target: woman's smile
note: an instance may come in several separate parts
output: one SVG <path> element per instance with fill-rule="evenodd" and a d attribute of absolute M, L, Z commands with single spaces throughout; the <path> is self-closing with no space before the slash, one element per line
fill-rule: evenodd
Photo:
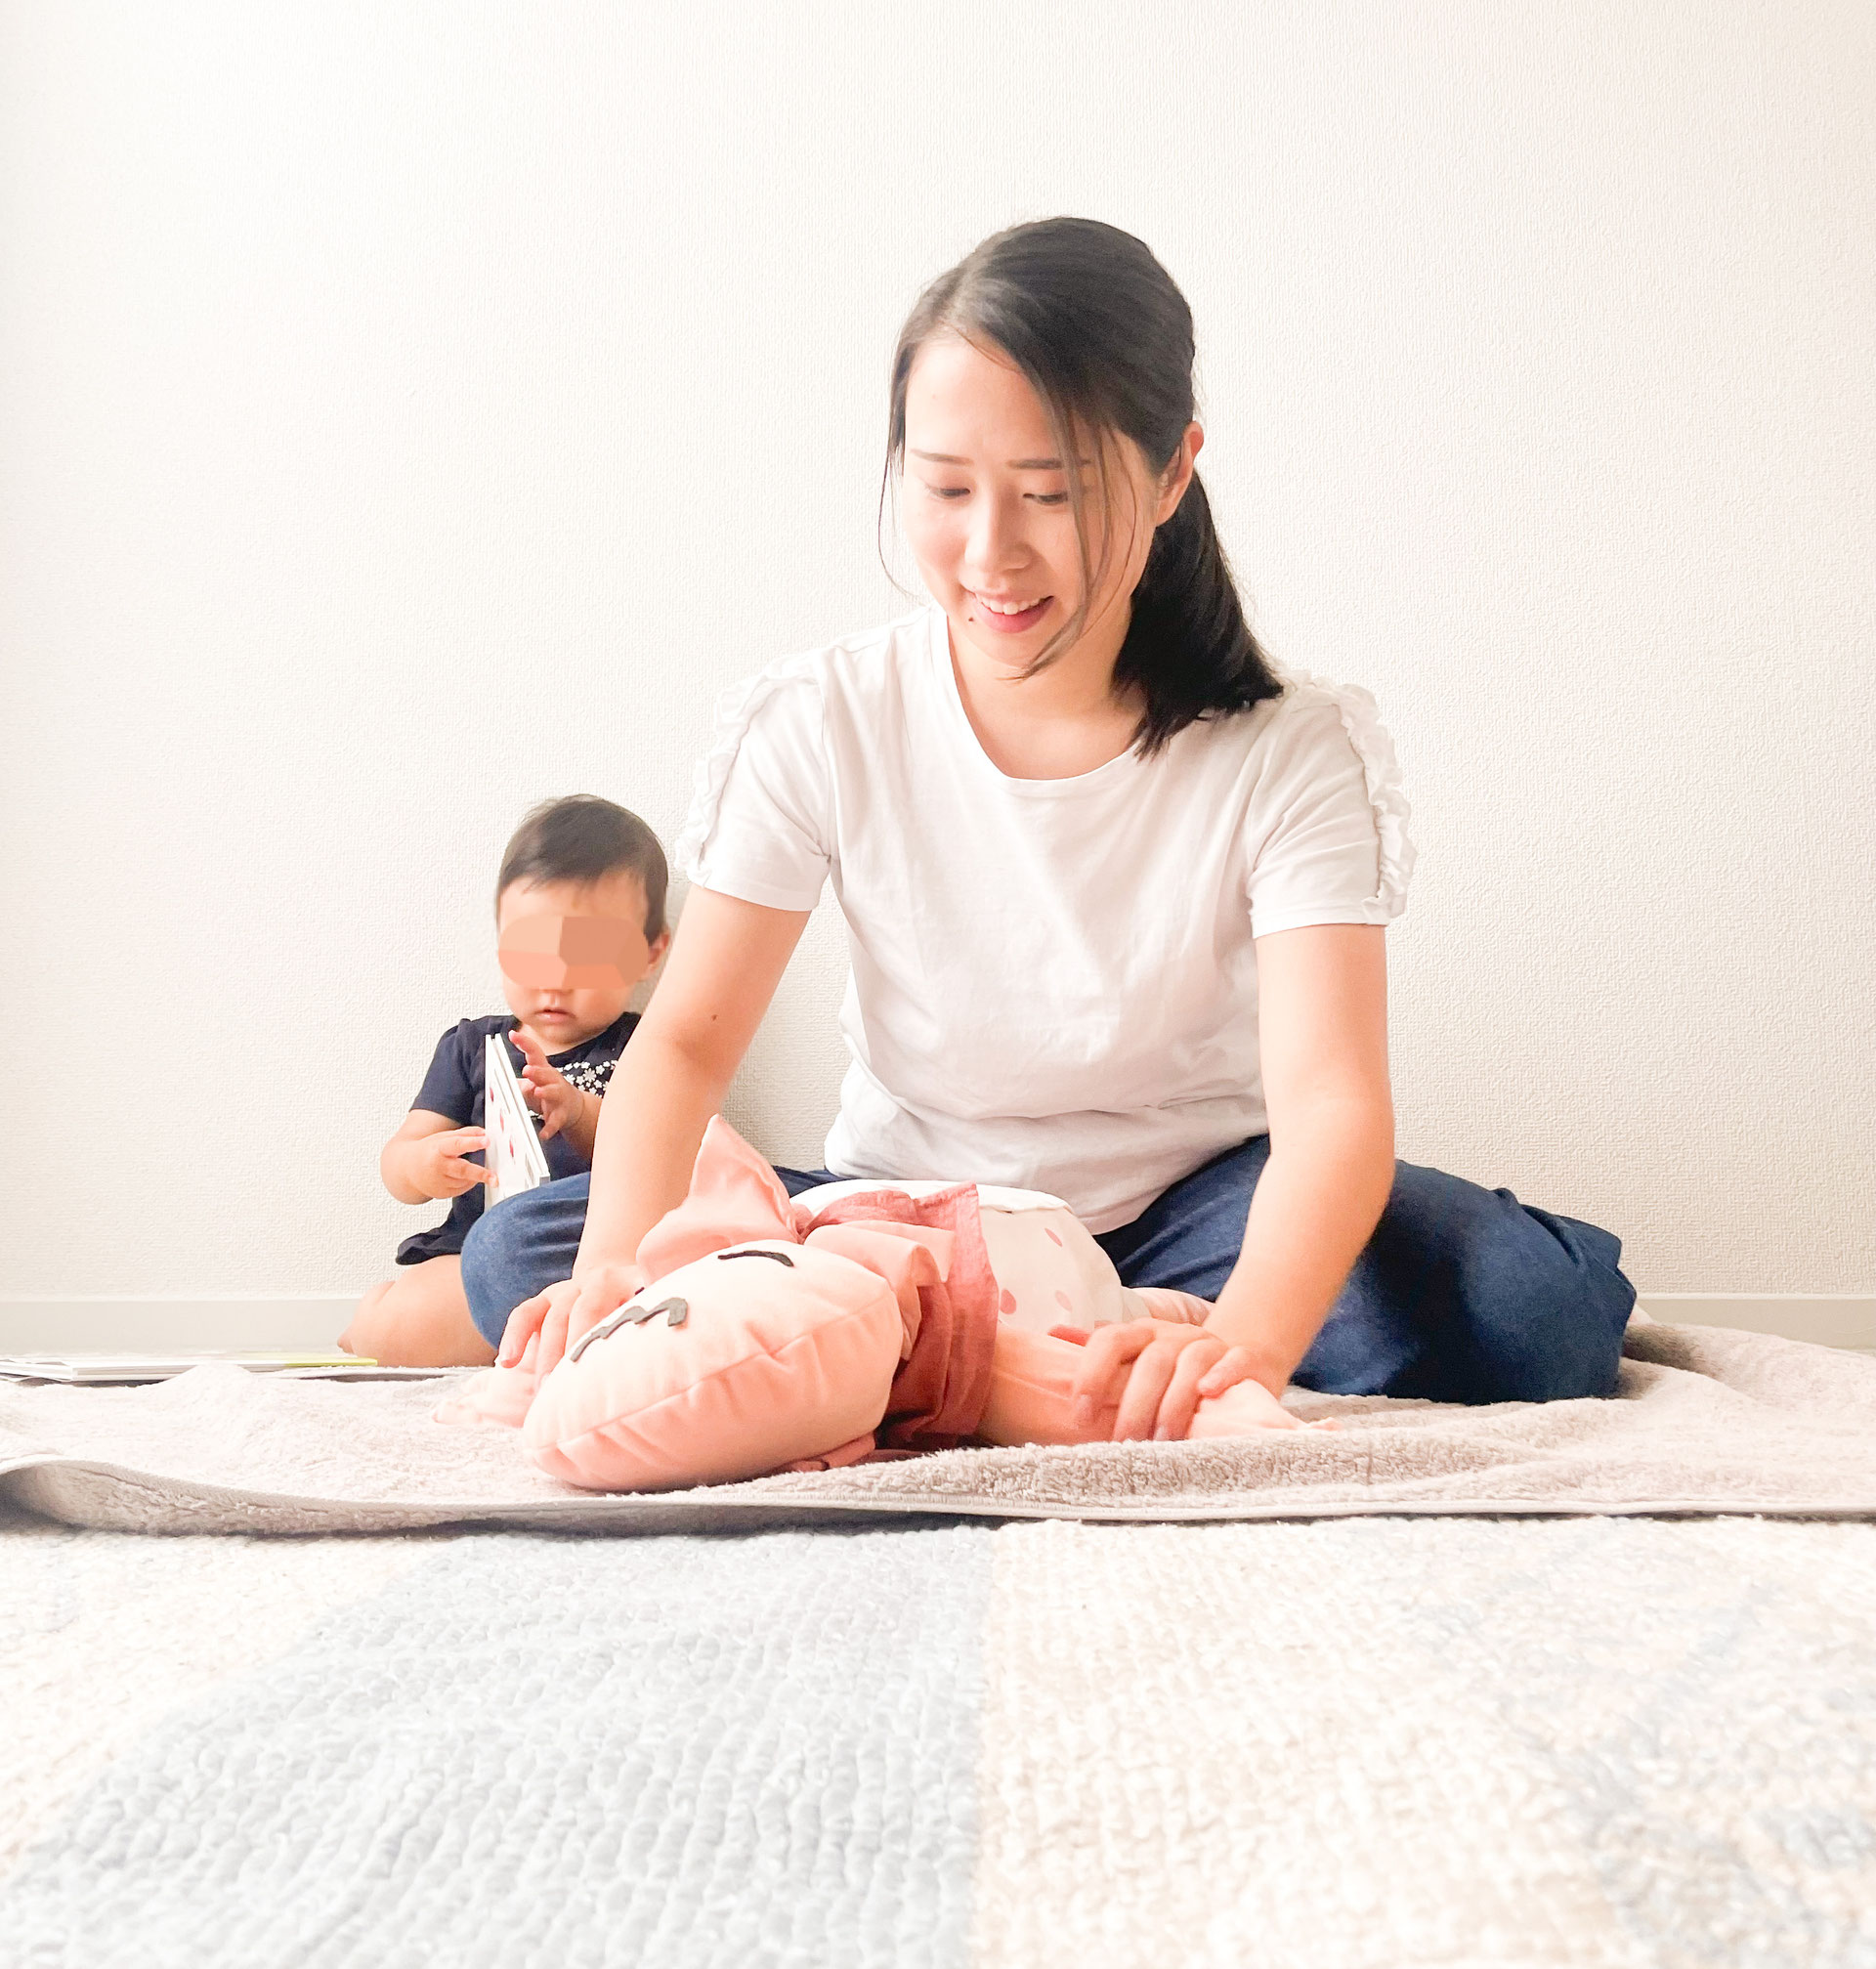
<path fill-rule="evenodd" d="M 1019 598 L 1002 599 L 966 590 L 978 607 L 977 618 L 997 633 L 1012 635 L 1026 632 L 1041 623 L 1053 599 L 1046 595 L 1032 603 Z"/>

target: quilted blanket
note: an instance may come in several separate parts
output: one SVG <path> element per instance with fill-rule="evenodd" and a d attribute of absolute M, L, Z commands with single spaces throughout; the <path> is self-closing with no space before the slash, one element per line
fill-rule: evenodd
<path fill-rule="evenodd" d="M 963 1520 L 622 1539 L 490 1529 L 319 1537 L 135 1536 L 19 1518 L 0 1528 L 0 1962 L 48 1969 L 369 1969 L 439 1964 L 855 1969 L 1345 1969 L 1867 1965 L 1876 1943 L 1876 1524 L 1783 1520 L 1467 1517 L 1151 1524 Z"/>

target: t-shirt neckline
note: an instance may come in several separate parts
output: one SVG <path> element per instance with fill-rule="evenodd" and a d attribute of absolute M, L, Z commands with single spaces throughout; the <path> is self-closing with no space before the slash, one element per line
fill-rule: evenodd
<path fill-rule="evenodd" d="M 1028 779 L 1005 774 L 987 754 L 962 704 L 954 668 L 949 636 L 949 621 L 943 609 L 935 604 L 930 607 L 928 650 L 934 685 L 944 716 L 955 741 L 986 779 L 1008 793 L 1029 798 L 1063 798 L 1103 791 L 1130 776 L 1142 764 L 1131 744 L 1119 754 L 1087 772 L 1061 778 Z"/>

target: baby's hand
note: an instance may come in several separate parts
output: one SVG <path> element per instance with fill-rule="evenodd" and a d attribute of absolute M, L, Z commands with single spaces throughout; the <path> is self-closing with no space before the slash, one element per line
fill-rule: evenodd
<path fill-rule="evenodd" d="M 541 1139 L 550 1138 L 578 1118 L 583 1110 L 584 1096 L 549 1064 L 543 1049 L 532 1034 L 518 1026 L 509 1036 L 526 1059 L 520 1076 L 527 1104 L 542 1116 L 544 1124 L 540 1132 Z"/>
<path fill-rule="evenodd" d="M 415 1152 L 407 1166 L 413 1184 L 431 1198 L 449 1199 L 490 1179 L 489 1170 L 465 1159 L 469 1153 L 486 1149 L 487 1132 L 479 1128 L 464 1128 L 423 1136 L 414 1144 Z"/>

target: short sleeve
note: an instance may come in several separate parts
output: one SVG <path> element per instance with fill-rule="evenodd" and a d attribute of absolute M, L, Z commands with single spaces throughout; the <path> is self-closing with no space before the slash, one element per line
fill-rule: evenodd
<path fill-rule="evenodd" d="M 713 745 L 698 767 L 692 807 L 676 841 L 674 860 L 692 883 L 763 906 L 793 911 L 813 909 L 831 866 L 829 758 L 824 731 L 822 685 L 811 657 L 784 659 L 725 694 L 719 705 Z"/>
<path fill-rule="evenodd" d="M 1360 688 L 1303 676 L 1293 683 L 1293 699 L 1269 733 L 1272 749 L 1250 805 L 1248 896 L 1254 936 L 1323 923 L 1386 924 L 1401 914 L 1416 853 L 1406 832 L 1410 812 L 1391 741 L 1379 721 L 1374 698 Z"/>
<path fill-rule="evenodd" d="M 479 1059 L 482 1037 L 471 1021 L 462 1021 L 442 1036 L 411 1108 L 444 1115 L 459 1128 L 471 1124 L 476 1096 L 480 1090 L 480 1080 L 470 1081 L 466 1063 L 472 1052 Z"/>

